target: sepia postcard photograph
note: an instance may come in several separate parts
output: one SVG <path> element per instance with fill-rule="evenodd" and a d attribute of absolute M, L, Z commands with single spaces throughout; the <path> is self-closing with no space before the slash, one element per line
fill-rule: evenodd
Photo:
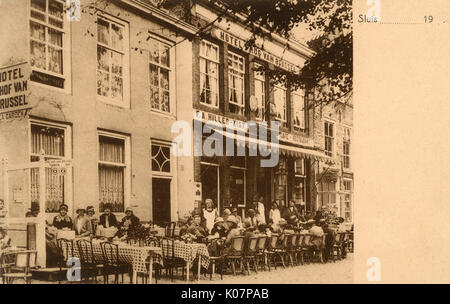
<path fill-rule="evenodd" d="M 381 274 L 401 260 L 395 277 L 388 273 L 386 283 L 450 283 L 449 238 L 423 226 L 424 235 L 404 227 L 421 225 L 412 221 L 422 217 L 416 206 L 425 204 L 438 213 L 435 224 L 449 224 L 450 218 L 439 206 L 449 206 L 438 194 L 423 201 L 415 194 L 408 207 L 402 203 L 409 196 L 395 194 L 418 191 L 414 174 L 395 169 L 399 162 L 409 169 L 412 163 L 402 163 L 400 150 L 385 159 L 383 147 L 394 150 L 404 139 L 391 120 L 403 95 L 388 89 L 376 89 L 387 80 L 400 81 L 383 64 L 397 70 L 389 60 L 397 55 L 382 50 L 383 37 L 366 35 L 364 31 L 427 30 L 434 28 L 448 34 L 447 16 L 412 7 L 409 20 L 395 18 L 388 13 L 401 10 L 388 0 L 351 1 L 341 0 L 0 0 L 0 283 L 7 284 L 327 284 L 384 283 Z M 440 266 L 424 277 L 408 277 L 402 267 L 421 256 L 425 261 L 437 252 L 442 252 Z M 442 42 L 442 76 L 433 84 L 447 90 L 439 99 L 448 110 L 448 46 L 448 35 Z M 245 297 L 231 289 L 223 297 L 264 300 L 270 289 L 247 289 Z M 186 287 L 178 299 L 216 299 L 220 296 Z M 448 189 L 443 174 L 436 171 L 437 185 L 422 174 L 424 189 L 432 185 Z M 429 120 L 448 131 L 448 117 Z M 411 254 L 406 256 L 395 250 L 403 241 Z M 402 67 L 404 78 L 421 73 Z M 383 78 L 369 75 L 383 65 Z M 396 135 L 398 142 L 391 144 L 384 136 Z M 433 1 L 448 11 L 448 1 Z M 410 88 L 430 89 L 413 81 Z M 426 235 L 438 237 L 437 248 Z M 417 133 L 417 141 L 433 136 Z M 400 113 L 396 124 L 406 124 Z M 410 241 L 408 233 L 418 238 Z"/>

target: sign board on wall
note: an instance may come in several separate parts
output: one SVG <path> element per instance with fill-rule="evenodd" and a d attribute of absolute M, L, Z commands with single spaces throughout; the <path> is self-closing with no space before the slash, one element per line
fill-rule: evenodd
<path fill-rule="evenodd" d="M 0 68 L 0 114 L 6 113 L 23 111 L 29 108 L 28 93 L 28 88 L 30 73 L 30 67 L 27 62 L 6 67 Z"/>
<path fill-rule="evenodd" d="M 214 29 L 212 33 L 217 38 L 227 43 L 232 46 L 242 50 L 266 62 L 271 63 L 280 68 L 293 73 L 299 73 L 300 69 L 298 66 L 285 60 L 278 56 L 272 54 L 256 46 L 248 47 L 245 41 L 231 34 L 219 29 Z"/>

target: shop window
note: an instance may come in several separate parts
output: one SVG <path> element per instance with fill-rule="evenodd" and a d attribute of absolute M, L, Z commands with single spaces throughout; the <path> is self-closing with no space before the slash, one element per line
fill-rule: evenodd
<path fill-rule="evenodd" d="M 171 59 L 170 58 L 170 46 L 155 39 L 150 39 L 149 42 L 150 49 L 149 50 L 149 54 L 150 86 L 150 91 L 151 107 L 152 109 L 164 112 L 170 112 L 170 75 L 171 71 L 170 66 Z"/>
<path fill-rule="evenodd" d="M 297 204 L 305 205 L 306 203 L 306 178 L 305 163 L 304 159 L 296 159 L 295 162 L 295 167 L 294 190 L 293 192 L 294 196 L 293 198 Z"/>
<path fill-rule="evenodd" d="M 352 188 L 352 180 L 350 180 L 344 179 L 343 183 L 344 189 L 344 205 L 342 209 L 343 209 L 343 216 L 346 222 L 351 222 L 352 220 L 352 193 L 353 195 Z"/>
<path fill-rule="evenodd" d="M 350 129 L 344 127 L 343 149 L 343 167 L 346 169 L 350 169 Z"/>
<path fill-rule="evenodd" d="M 279 203 L 280 208 L 282 206 L 286 207 L 287 205 L 287 162 L 285 158 L 280 158 L 278 165 L 275 170 L 274 177 L 275 175 L 275 188 L 274 190 L 275 194 L 275 198 Z"/>
<path fill-rule="evenodd" d="M 266 85 L 265 74 L 261 69 L 262 66 L 258 64 L 255 64 L 254 79 L 255 92 L 255 96 L 257 103 L 257 109 L 256 114 L 257 118 L 261 120 L 265 120 L 266 96 Z"/>
<path fill-rule="evenodd" d="M 35 162 L 40 161 L 41 151 L 43 151 L 45 160 L 65 159 L 68 155 L 70 158 L 70 144 L 65 141 L 69 132 L 66 127 L 43 124 L 33 122 L 31 125 L 31 138 L 30 161 Z M 50 168 L 45 168 L 46 190 L 45 197 L 46 203 L 45 208 L 46 212 L 58 212 L 60 205 L 65 204 L 66 202 L 65 188 L 66 182 L 66 177 L 55 172 Z M 40 199 L 39 187 L 40 179 L 39 168 L 32 168 L 30 171 L 30 186 L 31 184 L 30 194 L 32 203 L 39 203 Z"/>
<path fill-rule="evenodd" d="M 334 135 L 334 124 L 330 122 L 326 121 L 324 124 L 325 145 L 325 154 L 328 156 L 333 156 Z"/>
<path fill-rule="evenodd" d="M 128 139 L 125 137 L 113 134 L 107 134 L 99 133 L 99 159 L 98 163 L 99 177 L 99 207 L 102 212 L 105 204 L 110 204 L 112 212 L 124 212 L 125 206 L 125 187 L 128 181 L 128 171 L 129 167 L 127 163 L 127 146 Z"/>
<path fill-rule="evenodd" d="M 285 86 L 280 85 L 276 85 L 274 89 L 275 109 L 275 119 L 279 121 L 283 127 L 287 127 L 287 95 L 286 97 L 287 91 L 285 87 Z"/>
<path fill-rule="evenodd" d="M 230 112 L 235 114 L 244 115 L 245 109 L 244 85 L 245 71 L 245 62 L 243 57 L 228 51 L 228 76 L 229 98 L 229 108 Z"/>
<path fill-rule="evenodd" d="M 322 208 L 323 207 L 335 207 L 336 205 L 336 183 L 332 182 L 321 182 L 319 185 L 319 195 Z"/>
<path fill-rule="evenodd" d="M 207 41 L 203 40 L 200 44 L 200 103 L 216 108 L 220 107 L 219 106 L 218 102 L 219 98 L 219 50 L 218 46 Z"/>
<path fill-rule="evenodd" d="M 30 64 L 32 68 L 32 72 L 30 80 L 59 88 L 65 88 L 65 84 L 68 76 L 68 60 L 69 44 L 67 43 L 68 27 L 65 20 L 65 16 L 64 1 L 56 0 L 31 0 L 30 4 Z"/>
<path fill-rule="evenodd" d="M 128 59 L 128 44 L 126 32 L 127 28 L 124 24 L 112 20 L 112 19 L 101 16 L 97 17 L 97 94 L 111 102 L 124 107 L 124 101 L 126 98 L 127 88 L 127 84 L 124 78 L 127 74 L 128 67 L 127 63 Z"/>
<path fill-rule="evenodd" d="M 291 101 L 293 104 L 294 111 L 293 112 L 293 123 L 294 129 L 299 130 L 303 130 L 306 128 L 306 124 L 305 97 L 304 91 L 302 89 L 298 89 L 298 90 L 292 92 L 291 97 Z"/>

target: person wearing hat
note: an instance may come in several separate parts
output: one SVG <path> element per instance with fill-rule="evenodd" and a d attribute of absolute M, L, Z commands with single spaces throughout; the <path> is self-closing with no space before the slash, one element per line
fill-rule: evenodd
<path fill-rule="evenodd" d="M 231 229 L 231 225 L 228 221 L 228 217 L 232 214 L 231 213 L 230 209 L 226 208 L 223 211 L 223 216 L 222 216 L 224 220 L 224 223 L 228 231 Z"/>
<path fill-rule="evenodd" d="M 241 216 L 238 215 L 238 209 L 235 207 L 232 208 L 232 212 L 231 214 L 237 219 L 238 223 L 238 227 L 241 228 L 242 226 L 242 220 Z"/>
<path fill-rule="evenodd" d="M 225 243 L 226 246 L 230 246 L 231 244 L 231 239 L 236 236 L 240 236 L 241 235 L 241 231 L 238 227 L 237 225 L 238 225 L 237 219 L 232 215 L 230 215 L 227 220 L 230 224 L 230 229 L 228 233 L 226 238 Z M 231 247 L 227 247 L 229 251 L 230 248 Z"/>
<path fill-rule="evenodd" d="M 63 230 L 68 230 L 72 229 L 73 225 L 72 219 L 68 215 L 68 206 L 64 204 L 62 204 L 59 209 L 59 214 L 54 217 L 53 220 L 53 226 L 58 229 L 60 230 L 65 229 Z"/>
<path fill-rule="evenodd" d="M 291 200 L 289 202 L 289 206 L 283 210 L 282 215 L 283 218 L 287 220 L 293 215 L 295 215 L 298 219 L 298 211 L 296 207 L 295 206 L 295 202 Z"/>
<path fill-rule="evenodd" d="M 202 221 L 202 219 L 201 214 L 197 213 L 193 215 L 193 220 L 190 226 L 188 227 L 187 232 L 195 236 L 196 236 L 197 240 L 207 237 L 208 233 L 205 228 L 201 225 Z"/>
<path fill-rule="evenodd" d="M 89 229 L 94 236 L 96 233 L 97 228 L 98 224 L 98 220 L 99 219 L 95 218 L 95 208 L 92 206 L 88 206 L 86 209 L 87 216 L 89 223 L 88 222 L 89 228 Z"/>
<path fill-rule="evenodd" d="M 215 220 L 215 222 L 213 227 L 211 230 L 211 234 L 215 235 L 218 237 L 222 238 L 226 238 L 227 234 L 227 231 L 225 225 L 224 227 L 224 222 L 223 218 L 219 217 L 218 216 Z"/>
<path fill-rule="evenodd" d="M 31 207 L 30 210 L 26 213 L 25 217 L 37 217 L 40 211 L 39 203 L 34 201 L 31 203 Z"/>
<path fill-rule="evenodd" d="M 208 199 L 205 200 L 205 205 L 206 207 L 202 209 L 203 215 L 203 217 L 206 221 L 205 226 L 206 224 L 207 233 L 208 231 L 209 234 L 213 227 L 215 222 L 215 218 L 218 216 L 217 211 L 214 207 L 213 204 L 213 200 L 208 198 Z"/>
<path fill-rule="evenodd" d="M 118 224 L 116 216 L 112 213 L 110 204 L 105 204 L 104 207 L 104 213 L 100 215 L 99 220 L 99 225 L 100 225 L 105 228 L 114 227 Z"/>
<path fill-rule="evenodd" d="M 182 236 L 187 233 L 188 228 L 192 225 L 193 219 L 193 217 L 191 216 L 187 216 L 185 219 L 184 225 L 180 227 L 180 236 Z"/>
<path fill-rule="evenodd" d="M 272 202 L 272 207 L 270 211 L 269 212 L 269 219 L 271 219 L 273 223 L 273 225 L 278 226 L 279 222 L 281 218 L 280 209 L 279 211 L 278 203 L 275 201 Z"/>
<path fill-rule="evenodd" d="M 317 249 L 321 249 L 319 248 L 323 245 L 322 242 L 322 238 L 324 234 L 323 228 L 318 225 L 317 225 L 316 221 L 311 219 L 307 222 L 311 225 L 311 228 L 309 230 L 309 234 L 313 235 L 312 236 L 310 243 L 314 245 L 316 248 Z"/>
<path fill-rule="evenodd" d="M 77 215 L 74 220 L 73 223 L 73 229 L 74 229 L 77 236 L 78 237 L 86 237 L 90 235 L 91 235 L 92 231 L 90 225 L 90 221 L 88 216 L 86 216 L 86 210 L 82 208 L 78 208 L 76 211 Z"/>
<path fill-rule="evenodd" d="M 140 221 L 138 217 L 134 215 L 133 209 L 131 207 L 127 207 L 125 211 L 125 216 L 123 217 L 121 222 L 120 225 L 121 230 L 128 231 L 130 228 L 133 229 L 139 226 L 140 225 Z"/>
<path fill-rule="evenodd" d="M 247 212 L 247 216 L 246 220 L 249 220 L 251 224 L 251 226 L 256 228 L 260 222 L 256 215 L 256 211 L 253 209 L 249 209 Z"/>

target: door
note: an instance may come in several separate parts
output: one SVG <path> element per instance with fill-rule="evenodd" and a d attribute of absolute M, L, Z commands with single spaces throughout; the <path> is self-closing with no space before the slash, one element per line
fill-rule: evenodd
<path fill-rule="evenodd" d="M 157 178 L 153 178 L 152 181 L 153 201 L 152 199 L 153 205 L 153 222 L 158 225 L 162 225 L 171 221 L 171 214 L 170 195 L 171 191 L 170 190 L 170 186 L 171 180 L 169 179 Z"/>
<path fill-rule="evenodd" d="M 201 171 L 202 193 L 202 202 L 204 202 L 206 198 L 212 199 L 214 204 L 214 208 L 220 210 L 219 193 L 219 167 L 214 165 L 210 165 L 202 164 L 201 167 Z"/>

